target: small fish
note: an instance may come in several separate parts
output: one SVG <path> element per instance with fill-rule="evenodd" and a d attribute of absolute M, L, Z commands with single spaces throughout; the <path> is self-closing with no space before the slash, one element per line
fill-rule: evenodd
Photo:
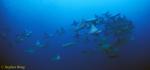
<path fill-rule="evenodd" d="M 79 23 L 78 22 L 74 20 L 72 24 L 70 25 L 77 26 Z"/>
<path fill-rule="evenodd" d="M 59 55 L 54 55 L 51 59 L 51 61 L 59 61 L 61 58 L 61 56 Z"/>
<path fill-rule="evenodd" d="M 20 43 L 26 40 L 30 37 L 31 37 L 32 31 L 26 30 L 25 29 L 22 33 L 18 34 L 17 33 L 16 39 L 16 43 Z"/>
<path fill-rule="evenodd" d="M 80 39 L 80 35 L 81 36 L 79 32 L 75 32 L 74 36 L 76 40 L 77 39 Z"/>
<path fill-rule="evenodd" d="M 62 44 L 62 47 L 66 48 L 67 47 L 71 47 L 75 45 L 75 43 L 73 42 L 67 42 L 69 43 Z"/>
<path fill-rule="evenodd" d="M 61 36 L 59 35 L 64 35 L 66 31 L 65 30 L 63 27 L 60 27 L 60 28 L 56 30 L 55 34 Z"/>
<path fill-rule="evenodd" d="M 31 48 L 28 49 L 24 51 L 24 52 L 32 54 L 33 53 L 35 53 L 35 49 Z"/>
<path fill-rule="evenodd" d="M 37 40 L 34 45 L 34 47 L 36 47 L 40 48 L 45 47 L 45 44 L 44 44 L 38 40 Z"/>
<path fill-rule="evenodd" d="M 51 34 L 47 32 L 45 32 L 44 35 L 45 36 L 42 38 L 47 39 L 54 37 L 54 34 Z"/>

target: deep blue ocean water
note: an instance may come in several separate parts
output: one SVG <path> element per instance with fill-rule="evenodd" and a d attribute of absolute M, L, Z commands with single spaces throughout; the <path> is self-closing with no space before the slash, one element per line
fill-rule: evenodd
<path fill-rule="evenodd" d="M 0 44 L 0 65 L 20 65 L 25 66 L 26 70 L 150 70 L 150 57 L 149 53 L 150 45 L 150 27 L 149 29 L 150 23 L 150 9 L 149 0 L 0 0 L 0 31 L 1 35 Z M 75 41 L 72 37 L 73 33 L 71 23 L 75 20 L 79 21 L 85 19 L 93 18 L 95 14 L 99 15 L 108 11 L 113 14 L 120 13 L 124 15 L 133 22 L 134 25 L 133 40 L 127 44 L 123 46 L 119 47 L 119 57 L 114 59 L 107 57 L 103 52 L 98 50 L 94 47 L 96 42 L 91 41 L 87 43 L 82 42 L 78 42 L 77 46 L 65 47 L 67 48 L 62 47 L 62 44 L 70 42 Z M 23 32 L 25 30 L 32 31 L 32 35 L 28 39 L 21 43 L 15 43 L 16 35 Z M 58 34 L 53 35 L 55 36 L 50 37 L 46 37 L 47 39 L 43 41 L 43 34 L 46 33 L 53 34 L 58 28 L 62 27 L 66 30 L 64 35 Z M 49 45 L 45 47 L 32 47 L 37 41 L 41 41 L 45 43 Z M 88 50 L 93 52 L 86 55 L 81 53 L 82 50 Z"/>

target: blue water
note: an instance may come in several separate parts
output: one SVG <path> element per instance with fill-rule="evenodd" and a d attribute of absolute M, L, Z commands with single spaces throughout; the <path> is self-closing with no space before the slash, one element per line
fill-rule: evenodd
<path fill-rule="evenodd" d="M 0 39 L 0 65 L 22 65 L 26 67 L 26 70 L 149 70 L 150 64 L 150 57 L 149 53 L 150 53 L 149 49 L 150 45 L 150 34 L 149 30 L 150 22 L 149 18 L 150 18 L 149 0 L 0 0 L 0 33 L 6 33 L 8 37 Z M 98 50 L 94 48 L 95 44 L 94 42 L 84 43 L 79 41 L 78 45 L 73 47 L 63 48 L 62 44 L 75 40 L 72 37 L 73 32 L 71 26 L 73 20 L 79 21 L 82 19 L 86 19 L 93 18 L 95 14 L 99 15 L 108 11 L 114 14 L 119 13 L 126 15 L 128 19 L 132 20 L 135 27 L 133 35 L 134 40 L 131 41 L 127 44 L 123 46 L 119 47 L 119 57 L 114 59 L 107 57 L 103 52 Z M 47 38 L 48 47 L 37 48 L 33 47 L 37 40 L 43 40 L 43 34 L 46 32 L 50 33 L 54 33 L 54 32 L 61 27 L 65 28 L 66 32 L 64 36 L 58 34 L 53 37 Z M 22 43 L 15 43 L 16 35 L 22 32 L 26 29 L 33 32 L 31 37 Z M 95 53 L 90 56 L 83 55 L 81 52 L 83 50 L 91 50 Z"/>

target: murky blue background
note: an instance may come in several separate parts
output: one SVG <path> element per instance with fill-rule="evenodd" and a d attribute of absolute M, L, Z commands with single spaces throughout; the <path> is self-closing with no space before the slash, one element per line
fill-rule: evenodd
<path fill-rule="evenodd" d="M 1 32 L 5 32 L 9 34 L 7 39 L 2 39 L 0 45 L 0 59 L 1 57 L 0 63 L 2 64 L 21 65 L 25 65 L 27 69 L 28 70 L 133 70 L 137 69 L 144 70 L 143 68 L 148 68 L 150 65 L 150 54 L 149 56 L 150 50 L 149 52 L 150 46 L 150 27 L 149 29 L 150 23 L 150 8 L 149 10 L 150 4 L 149 6 L 150 1 L 148 0 L 0 0 L 0 24 Z M 79 47 L 63 48 L 61 47 L 61 43 L 64 43 L 72 40 L 70 36 L 72 34 L 70 25 L 74 19 L 77 20 L 81 20 L 82 18 L 86 19 L 94 17 L 95 14 L 101 14 L 108 11 L 114 14 L 115 14 L 119 12 L 125 15 L 130 19 L 132 20 L 135 26 L 134 35 L 134 40 L 128 44 L 122 47 L 120 47 L 119 51 L 120 57 L 113 60 L 111 60 L 107 57 L 101 52 L 97 52 L 91 57 L 86 57 L 80 54 L 80 50 L 85 49 L 93 49 L 90 44 L 85 45 L 81 44 Z M 53 38 L 48 42 L 50 42 L 50 46 L 46 48 L 42 48 L 37 50 L 36 53 L 29 54 L 31 53 L 25 53 L 24 50 L 30 47 L 36 41 L 34 40 L 39 40 L 42 38 L 42 34 L 46 31 L 47 32 L 52 33 L 61 26 L 65 27 L 68 36 L 63 37 L 59 36 Z M 33 34 L 30 39 L 23 43 L 18 45 L 19 44 L 14 44 L 14 40 L 17 33 L 21 32 L 25 29 L 33 30 Z M 60 60 L 55 62 L 51 61 L 52 56 L 57 54 L 61 55 L 61 59 Z M 88 46 L 90 47 L 85 47 Z"/>

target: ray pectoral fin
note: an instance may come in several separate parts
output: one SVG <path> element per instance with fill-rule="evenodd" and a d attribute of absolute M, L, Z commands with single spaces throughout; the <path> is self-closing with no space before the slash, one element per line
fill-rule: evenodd
<path fill-rule="evenodd" d="M 92 24 L 90 29 L 89 34 L 92 34 L 97 32 L 99 30 Z"/>

